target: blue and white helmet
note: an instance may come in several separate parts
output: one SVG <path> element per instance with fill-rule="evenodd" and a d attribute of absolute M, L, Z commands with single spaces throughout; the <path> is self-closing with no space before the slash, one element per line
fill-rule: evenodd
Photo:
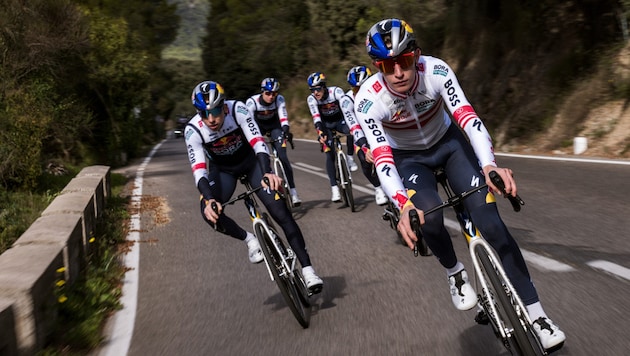
<path fill-rule="evenodd" d="M 348 71 L 347 76 L 347 80 L 349 84 L 353 87 L 359 87 L 373 74 L 368 67 L 364 66 L 355 66 Z"/>
<path fill-rule="evenodd" d="M 203 81 L 195 87 L 192 93 L 192 103 L 198 111 L 210 110 L 218 106 L 223 105 L 225 98 L 225 92 L 221 85 L 213 81 Z"/>
<path fill-rule="evenodd" d="M 280 85 L 279 81 L 275 78 L 270 77 L 262 80 L 261 85 L 261 91 L 267 91 L 276 92 L 280 89 Z"/>
<path fill-rule="evenodd" d="M 404 20 L 392 18 L 383 20 L 373 25 L 368 32 L 366 39 L 366 47 L 368 55 L 374 60 L 381 60 L 395 57 L 403 53 L 414 49 L 417 47 L 413 30 Z"/>
<path fill-rule="evenodd" d="M 326 78 L 324 74 L 320 72 L 315 72 L 311 74 L 308 76 L 307 81 L 309 88 L 324 86 L 326 85 Z"/>

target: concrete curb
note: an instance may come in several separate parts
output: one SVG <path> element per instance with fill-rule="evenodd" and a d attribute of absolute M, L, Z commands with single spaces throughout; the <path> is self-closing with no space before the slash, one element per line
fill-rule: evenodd
<path fill-rule="evenodd" d="M 55 289 L 58 283 L 74 284 L 84 267 L 96 221 L 102 214 L 107 199 L 111 194 L 110 166 L 91 166 L 83 169 L 48 206 L 41 215 L 7 251 L 0 255 L 0 355 L 31 355 L 42 349 L 56 319 L 56 300 Z"/>

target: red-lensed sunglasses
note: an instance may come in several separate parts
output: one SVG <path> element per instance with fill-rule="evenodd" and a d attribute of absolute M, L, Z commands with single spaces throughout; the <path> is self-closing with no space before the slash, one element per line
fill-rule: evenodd
<path fill-rule="evenodd" d="M 411 66 L 415 65 L 415 52 L 407 52 L 393 58 L 376 61 L 374 61 L 374 65 L 384 74 L 390 74 L 394 72 L 395 68 L 395 64 L 398 64 L 401 68 L 403 70 L 409 69 Z"/>

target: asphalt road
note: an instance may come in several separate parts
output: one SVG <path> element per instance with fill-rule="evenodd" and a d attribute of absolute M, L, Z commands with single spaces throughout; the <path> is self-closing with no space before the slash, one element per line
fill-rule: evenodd
<path fill-rule="evenodd" d="M 303 231 L 316 270 L 325 282 L 324 291 L 315 298 L 310 328 L 302 329 L 291 314 L 274 282 L 270 280 L 263 264 L 253 265 L 248 262 L 246 244 L 214 232 L 201 218 L 196 190 L 182 139 L 169 139 L 161 146 L 144 170 L 143 201 L 143 211 L 139 247 L 140 254 L 137 306 L 128 355 L 506 355 L 489 327 L 476 325 L 473 311 L 461 312 L 452 307 L 445 272 L 433 257 L 416 257 L 398 243 L 395 232 L 381 218 L 382 208 L 375 205 L 370 189 L 355 190 L 357 213 L 330 201 L 330 191 L 324 170 L 324 156 L 313 142 L 299 141 L 289 155 L 293 164 L 299 193 L 304 202 L 294 215 Z M 514 169 L 520 193 L 526 204 L 520 213 L 514 213 L 506 200 L 499 202 L 504 219 L 525 252 L 533 279 L 548 315 L 561 326 L 567 335 L 565 347 L 555 355 L 625 355 L 629 353 L 630 309 L 630 246 L 627 196 L 630 191 L 630 165 L 621 165 L 499 156 L 499 164 Z M 464 239 L 453 230 L 454 243 L 460 259 L 472 270 Z M 237 203 L 225 211 L 251 230 L 243 206 Z M 370 188 L 369 184 L 359 171 L 353 174 L 354 186 Z"/>

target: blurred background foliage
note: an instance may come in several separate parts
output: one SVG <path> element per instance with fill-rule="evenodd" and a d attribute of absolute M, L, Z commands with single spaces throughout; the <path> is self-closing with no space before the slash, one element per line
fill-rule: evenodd
<path fill-rule="evenodd" d="M 628 98 L 630 81 L 625 75 L 613 75 L 614 57 L 627 43 L 628 0 L 577 0 L 573 1 L 531 0 L 302 0 L 278 0 L 271 2 L 242 0 L 3 0 L 0 4 L 0 184 L 6 190 L 38 190 L 44 174 L 59 174 L 89 164 L 121 165 L 143 154 L 144 148 L 163 138 L 176 118 L 193 116 L 189 93 L 197 82 L 208 79 L 222 83 L 230 97 L 243 100 L 259 91 L 259 82 L 270 75 L 281 80 L 281 91 L 288 100 L 290 118 L 297 136 L 313 136 L 305 99 L 309 93 L 305 81 L 310 72 L 321 71 L 327 74 L 329 84 L 347 88 L 346 71 L 354 65 L 370 63 L 364 48 L 365 34 L 371 25 L 382 18 L 401 17 L 413 26 L 424 54 L 440 56 L 453 66 L 471 102 L 494 134 L 497 145 L 525 141 L 548 127 L 560 111 L 562 101 L 575 87 L 596 72 L 608 73 L 609 79 L 578 101 L 585 107 L 609 98 Z M 574 134 L 589 111 L 576 107 L 571 113 L 575 128 L 567 136 Z"/>

